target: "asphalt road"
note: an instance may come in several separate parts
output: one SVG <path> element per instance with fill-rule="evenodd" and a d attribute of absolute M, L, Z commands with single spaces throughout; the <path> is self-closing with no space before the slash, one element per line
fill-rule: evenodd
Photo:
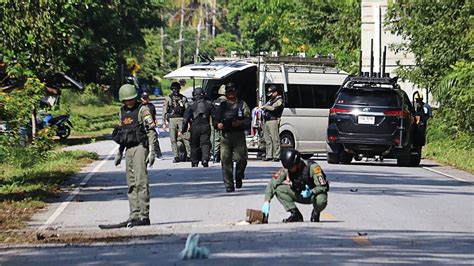
<path fill-rule="evenodd" d="M 129 265 L 231 265 L 346 264 L 474 264 L 474 176 L 452 169 L 451 175 L 467 181 L 461 181 L 421 168 L 398 168 L 394 160 L 386 160 L 382 163 L 372 161 L 341 165 L 329 165 L 323 160 L 317 160 L 327 174 L 330 182 L 329 205 L 323 213 L 321 223 L 309 223 L 311 206 L 299 205 L 306 222 L 293 224 L 284 224 L 280 221 L 288 215 L 276 199 L 272 200 L 269 225 L 239 225 L 238 222 L 244 220 L 246 208 L 260 209 L 266 184 L 280 163 L 250 160 L 246 172 L 243 188 L 233 193 L 226 193 L 223 185 L 220 164 L 213 164 L 208 168 L 191 168 L 189 163 L 173 164 L 168 137 L 161 137 L 160 141 L 165 159 L 156 162 L 153 168 L 149 169 L 151 197 L 151 226 L 130 229 L 100 230 L 98 224 L 120 222 L 127 219 L 128 211 L 124 166 L 115 167 L 111 155 L 116 146 L 111 140 L 70 148 L 97 151 L 103 160 L 95 162 L 71 180 L 71 184 L 78 184 L 86 178 L 87 184 L 83 186 L 70 186 L 69 192 L 52 202 L 46 210 L 36 215 L 30 225 L 32 229 L 40 228 L 55 234 L 78 232 L 99 236 L 104 234 L 130 236 L 129 240 L 110 243 L 105 242 L 81 244 L 0 246 L 0 265 L 61 265 L 72 264 L 93 265 L 106 264 Z M 177 257 L 189 233 L 200 233 L 201 245 L 210 248 L 210 257 L 205 260 L 179 261 Z M 422 161 L 424 167 L 440 169 L 430 162 Z"/>

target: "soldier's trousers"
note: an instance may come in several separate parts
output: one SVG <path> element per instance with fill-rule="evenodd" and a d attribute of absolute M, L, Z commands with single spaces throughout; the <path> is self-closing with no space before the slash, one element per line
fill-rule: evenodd
<path fill-rule="evenodd" d="M 232 132 L 223 132 L 221 138 L 221 162 L 222 170 L 223 174 L 224 184 L 226 188 L 234 188 L 233 168 L 234 170 L 233 164 L 234 160 L 236 163 L 235 180 L 240 183 L 245 177 L 245 170 L 247 163 L 248 155 L 245 138 L 245 133 L 242 131 L 234 131 Z"/>
<path fill-rule="evenodd" d="M 280 118 L 277 118 L 279 119 L 265 121 L 264 126 L 264 135 L 266 151 L 266 158 L 273 159 L 279 159 L 280 155 L 280 141 L 279 134 Z"/>
<path fill-rule="evenodd" d="M 202 125 L 193 123 L 191 130 L 191 160 L 194 164 L 200 161 L 200 160 L 208 162 L 210 155 L 210 148 L 211 144 L 210 139 L 210 128 L 209 124 Z"/>
<path fill-rule="evenodd" d="M 130 210 L 129 218 L 134 219 L 138 219 L 149 218 L 149 201 L 150 203 L 148 174 L 147 170 L 146 159 L 148 155 L 148 148 L 146 148 L 140 144 L 138 146 L 127 148 L 125 157 L 126 161 L 126 175 L 128 187 L 128 191 L 127 194 L 129 202 Z"/>
<path fill-rule="evenodd" d="M 178 131 L 179 133 L 182 129 L 183 118 L 182 117 L 179 117 L 175 118 L 170 118 L 169 125 L 169 129 L 170 137 L 172 152 L 174 156 L 174 157 L 178 157 L 178 154 L 177 141 L 181 141 L 184 143 L 186 151 L 188 157 L 190 156 L 191 152 L 190 141 L 189 143 L 190 136 L 189 132 L 187 132 L 181 136 L 179 138 L 178 135 Z"/>
<path fill-rule="evenodd" d="M 312 204 L 315 211 L 319 213 L 324 210 L 327 205 L 327 193 L 322 193 L 317 195 L 313 195 L 309 198 L 304 198 L 298 193 L 291 189 L 290 185 L 283 184 L 277 187 L 275 191 L 276 196 L 287 212 L 288 211 L 297 208 L 295 202 L 303 204 Z"/>
<path fill-rule="evenodd" d="M 218 156 L 220 159 L 220 147 L 221 131 L 215 128 L 214 128 L 211 123 L 211 133 L 210 140 L 212 145 L 212 149 L 211 151 L 213 155 L 214 156 Z"/>

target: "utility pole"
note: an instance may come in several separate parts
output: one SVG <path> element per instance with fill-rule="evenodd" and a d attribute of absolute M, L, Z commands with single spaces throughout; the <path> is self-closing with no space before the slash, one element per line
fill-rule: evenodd
<path fill-rule="evenodd" d="M 185 0 L 182 0 L 181 7 L 180 27 L 179 36 L 179 41 L 178 39 L 179 45 L 178 58 L 177 67 L 179 68 L 181 67 L 183 44 L 183 36 L 184 18 L 184 14 Z"/>
<path fill-rule="evenodd" d="M 161 54 L 160 67 L 164 66 L 165 61 L 164 56 L 164 33 L 163 22 L 164 24 L 163 15 L 163 11 L 161 11 L 160 14 L 161 24 L 162 22 L 160 29 L 160 41 L 161 39 L 160 46 Z"/>
<path fill-rule="evenodd" d="M 202 14 L 202 1 L 199 1 L 199 18 L 197 28 L 197 33 L 196 46 L 196 50 L 194 59 L 194 63 L 197 63 L 199 55 L 200 42 L 201 32 Z"/>
<path fill-rule="evenodd" d="M 212 39 L 216 38 L 215 37 L 215 29 L 216 19 L 216 15 L 217 5 L 216 0 L 213 0 L 212 13 Z"/>

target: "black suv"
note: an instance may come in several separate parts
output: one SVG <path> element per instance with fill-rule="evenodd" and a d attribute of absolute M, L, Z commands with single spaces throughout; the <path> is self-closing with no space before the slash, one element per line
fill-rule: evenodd
<path fill-rule="evenodd" d="M 348 164 L 354 159 L 359 160 L 363 157 L 381 156 L 383 158 L 396 158 L 399 166 L 418 166 L 420 162 L 424 136 L 417 136 L 417 134 L 425 134 L 418 127 L 415 121 L 415 111 L 407 95 L 397 84 L 397 78 L 359 76 L 357 77 L 348 77 L 338 91 L 334 105 L 330 110 L 327 133 L 327 162 L 335 164 L 339 163 Z"/>

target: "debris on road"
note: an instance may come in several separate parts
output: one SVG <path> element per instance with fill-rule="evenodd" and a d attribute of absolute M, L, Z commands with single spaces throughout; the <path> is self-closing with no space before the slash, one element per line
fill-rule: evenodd
<path fill-rule="evenodd" d="M 195 259 L 204 259 L 208 258 L 209 254 L 209 249 L 206 247 L 199 247 L 198 244 L 199 238 L 199 234 L 190 234 L 187 239 L 185 247 L 179 254 L 178 258 L 182 260 Z"/>
<path fill-rule="evenodd" d="M 357 192 L 359 190 L 355 188 L 356 189 L 350 189 L 351 192 Z"/>
<path fill-rule="evenodd" d="M 246 212 L 246 222 L 250 223 L 251 224 L 257 224 L 268 223 L 268 221 L 262 211 L 258 210 L 251 209 L 247 209 Z"/>

